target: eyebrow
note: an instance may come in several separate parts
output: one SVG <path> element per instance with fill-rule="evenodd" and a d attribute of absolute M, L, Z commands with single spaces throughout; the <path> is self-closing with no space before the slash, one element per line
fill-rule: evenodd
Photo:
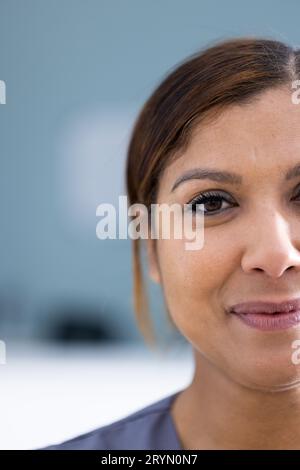
<path fill-rule="evenodd" d="M 194 168 L 196 169 L 191 169 L 186 172 L 178 178 L 176 180 L 171 190 L 172 193 L 180 184 L 189 180 L 196 179 L 208 179 L 214 181 L 238 185 L 242 184 L 242 176 L 236 173 L 214 169 L 206 168 Z M 293 167 L 289 169 L 285 176 L 285 180 L 289 180 L 300 175 L 300 164 L 298 164 Z"/>

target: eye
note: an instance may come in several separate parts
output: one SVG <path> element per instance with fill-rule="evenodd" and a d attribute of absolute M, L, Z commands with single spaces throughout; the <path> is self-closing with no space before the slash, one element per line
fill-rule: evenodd
<path fill-rule="evenodd" d="M 296 196 L 294 196 L 292 200 L 299 200 L 300 198 L 300 190 L 298 190 L 298 193 L 297 191 Z"/>
<path fill-rule="evenodd" d="M 212 191 L 208 191 L 199 194 L 188 203 L 188 210 L 192 211 L 193 215 L 196 211 L 206 215 L 214 215 L 217 213 L 223 212 L 228 209 L 228 207 L 220 211 L 222 207 L 223 202 L 224 202 L 233 206 L 236 205 L 232 200 L 232 199 L 223 193 L 219 192 Z M 202 211 L 196 204 L 203 204 L 208 206 L 207 211 Z"/>

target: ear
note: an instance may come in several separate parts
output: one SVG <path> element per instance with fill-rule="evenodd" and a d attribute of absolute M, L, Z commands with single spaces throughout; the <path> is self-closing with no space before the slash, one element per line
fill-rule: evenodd
<path fill-rule="evenodd" d="M 146 239 L 147 256 L 148 264 L 148 272 L 151 279 L 156 283 L 160 283 L 161 281 L 160 269 L 159 266 L 157 252 L 157 240 L 150 237 L 150 238 Z"/>

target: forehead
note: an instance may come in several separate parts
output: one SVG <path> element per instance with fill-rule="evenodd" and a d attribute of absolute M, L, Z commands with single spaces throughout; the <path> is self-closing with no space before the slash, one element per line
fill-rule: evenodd
<path fill-rule="evenodd" d="M 205 125 L 201 124 L 194 130 L 189 144 L 184 153 L 167 167 L 160 181 L 160 191 L 170 191 L 172 184 L 181 173 L 194 167 L 214 167 L 225 170 L 233 170 L 241 174 L 262 173 L 269 175 L 273 172 L 283 171 L 300 161 L 300 105 L 292 103 L 292 93 L 288 88 L 267 90 L 251 104 L 232 105 L 220 113 L 216 120 Z"/>

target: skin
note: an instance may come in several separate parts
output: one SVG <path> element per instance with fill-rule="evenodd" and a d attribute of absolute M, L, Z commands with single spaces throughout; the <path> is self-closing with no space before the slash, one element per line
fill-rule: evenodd
<path fill-rule="evenodd" d="M 192 346 L 195 365 L 192 381 L 176 398 L 170 411 L 183 449 L 300 449 L 300 365 L 292 364 L 292 341 L 300 338 L 300 326 L 278 331 L 261 331 L 246 325 L 234 315 L 228 313 L 228 306 L 245 301 L 279 301 L 300 296 L 300 176 L 284 182 L 284 176 L 288 169 L 300 162 L 300 105 L 292 104 L 290 87 L 266 90 L 253 104 L 235 105 L 222 112 L 214 122 L 197 127 L 186 151 L 166 168 L 160 179 L 157 202 L 187 204 L 201 192 L 209 190 L 220 191 L 229 197 L 233 204 L 224 201 L 213 208 L 205 206 L 206 210 L 215 211 L 215 215 L 206 215 L 204 225 L 204 245 L 200 250 L 190 251 L 185 249 L 185 239 L 146 240 L 150 275 L 153 281 L 161 284 L 167 309 L 177 328 Z M 171 192 L 175 180 L 186 171 L 198 167 L 207 167 L 235 172 L 243 177 L 241 186 L 207 180 L 194 179 L 184 182 Z M 291 200 L 298 194 L 298 200 Z"/>

